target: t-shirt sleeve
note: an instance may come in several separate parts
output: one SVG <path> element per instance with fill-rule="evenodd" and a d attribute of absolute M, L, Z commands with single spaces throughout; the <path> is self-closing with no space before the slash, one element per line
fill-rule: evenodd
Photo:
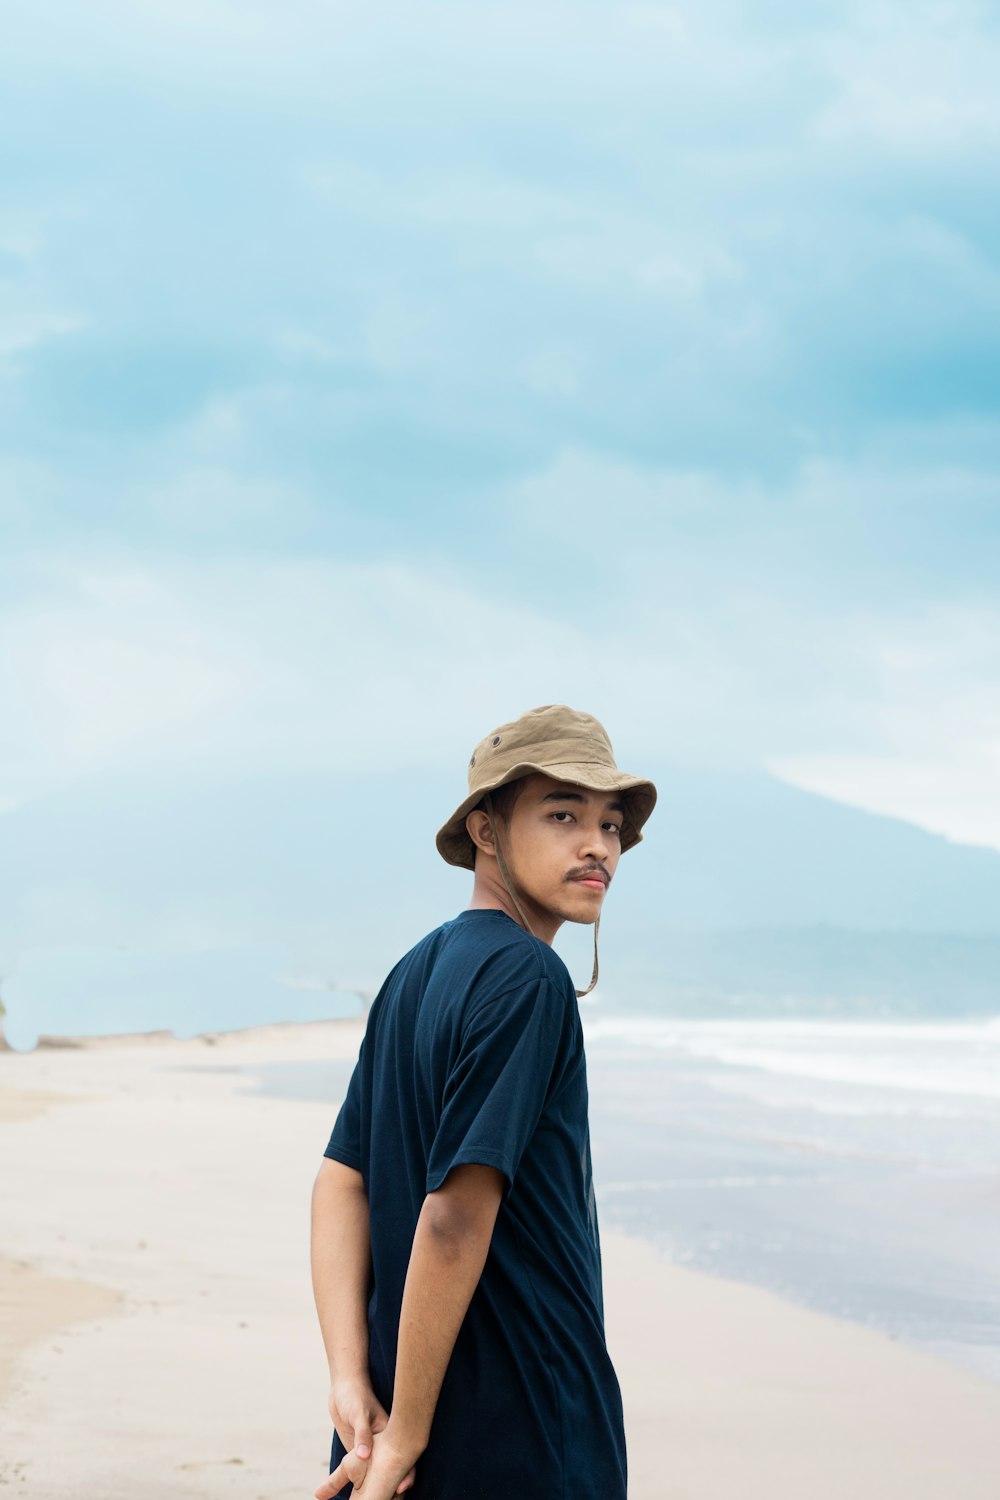
<path fill-rule="evenodd" d="M 360 1056 L 351 1077 L 348 1089 L 334 1125 L 324 1156 L 338 1161 L 356 1170 L 361 1171 L 361 1112 L 360 1107 L 362 1075 L 362 1064 Z"/>
<path fill-rule="evenodd" d="M 439 1123 L 428 1157 L 426 1192 L 439 1189 L 452 1168 L 466 1163 L 495 1166 L 506 1175 L 508 1191 L 514 1181 L 520 1159 L 538 1123 L 559 1065 L 567 1024 L 567 998 L 546 978 L 537 978 L 487 1000 L 468 1018 L 445 1086 Z"/>

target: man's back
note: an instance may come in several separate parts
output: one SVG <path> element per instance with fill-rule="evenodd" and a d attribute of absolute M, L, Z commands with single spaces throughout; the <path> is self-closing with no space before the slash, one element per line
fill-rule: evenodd
<path fill-rule="evenodd" d="M 582 1031 L 572 982 L 559 956 L 501 911 L 471 909 L 432 932 L 397 964 L 373 1005 L 361 1056 L 325 1155 L 361 1172 L 369 1201 L 373 1287 L 369 1310 L 371 1385 L 384 1406 L 391 1407 L 400 1310 L 415 1228 L 426 1195 L 440 1189 L 452 1168 L 476 1162 L 502 1171 L 506 1188 L 483 1273 L 461 1327 L 441 1388 L 429 1443 L 418 1464 L 414 1496 L 424 1500 L 464 1500 L 468 1497 L 579 1495 L 625 1500 L 625 1451 L 620 1392 L 604 1343 L 597 1222 L 592 1185 Z M 345 1451 L 335 1440 L 335 1464 Z"/>

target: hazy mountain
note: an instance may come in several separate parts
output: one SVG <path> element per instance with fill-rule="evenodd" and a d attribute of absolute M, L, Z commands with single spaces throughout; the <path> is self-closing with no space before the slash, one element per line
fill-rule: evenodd
<path fill-rule="evenodd" d="M 897 819 L 869 814 L 753 773 L 723 776 L 689 770 L 665 777 L 649 838 L 623 863 L 617 895 L 627 896 L 606 923 L 609 984 L 634 1002 L 699 1013 L 739 1010 L 754 1012 L 951 1013 L 1000 1012 L 1000 853 L 950 842 Z"/>
<path fill-rule="evenodd" d="M 719 774 L 666 768 L 657 781 L 661 796 L 639 855 L 644 861 L 643 878 L 630 903 L 645 928 L 652 919 L 685 928 L 806 925 L 825 923 L 871 931 L 894 929 L 1000 934 L 1000 852 L 958 844 L 892 817 L 871 814 L 787 785 L 764 773 Z"/>
<path fill-rule="evenodd" d="M 342 985 L 374 989 L 398 954 L 425 930 L 465 905 L 469 878 L 443 864 L 433 848 L 433 833 L 462 793 L 457 779 L 423 774 L 408 781 L 373 775 L 344 781 L 317 775 L 245 777 L 234 775 L 101 776 L 0 816 L 0 965 L 12 1036 L 18 1012 L 30 1004 L 46 1031 L 53 1004 L 17 979 L 38 966 L 27 951 L 72 945 L 173 954 L 228 950 L 234 955 L 232 994 L 226 996 L 225 963 L 213 965 L 212 989 L 225 1015 L 210 1025 L 239 1024 L 248 949 L 259 948 L 287 970 Z M 667 764 L 651 768 L 661 795 L 644 843 L 624 858 L 602 924 L 602 996 L 606 1003 L 656 1005 L 705 1013 L 732 1009 L 1000 1010 L 1000 853 L 970 847 L 785 786 L 764 773 L 725 774 Z M 558 941 L 580 980 L 589 974 L 588 932 L 576 930 Z M 80 1030 L 102 1029 L 97 978 L 92 1013 L 73 1006 Z M 167 997 L 146 1021 L 136 995 L 136 1025 L 171 1026 Z"/>

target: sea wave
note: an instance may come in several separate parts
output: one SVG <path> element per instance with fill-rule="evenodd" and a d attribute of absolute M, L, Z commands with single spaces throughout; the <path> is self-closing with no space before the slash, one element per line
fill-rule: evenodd
<path fill-rule="evenodd" d="M 585 1021 L 585 1035 L 592 1048 L 665 1051 L 708 1065 L 852 1087 L 1000 1100 L 1000 1016 L 967 1021 L 895 1022 L 820 1021 L 775 1019 L 699 1021 L 649 1016 L 606 1016 Z"/>

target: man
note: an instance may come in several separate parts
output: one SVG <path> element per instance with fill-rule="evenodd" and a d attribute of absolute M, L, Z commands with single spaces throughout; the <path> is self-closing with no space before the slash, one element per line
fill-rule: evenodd
<path fill-rule="evenodd" d="M 411 1500 L 498 1500 L 502 1497 L 626 1500 L 626 1466 L 620 1390 L 605 1346 L 598 1231 L 592 1181 L 582 1027 L 572 980 L 550 944 L 564 920 L 595 925 L 593 987 L 597 977 L 597 930 L 602 906 L 621 854 L 637 842 L 657 797 L 652 782 L 618 771 L 607 735 L 595 718 L 551 704 L 501 726 L 479 744 L 469 763 L 467 796 L 437 835 L 437 849 L 449 863 L 475 871 L 469 908 L 425 937 L 394 968 L 372 1006 L 360 1055 L 313 1190 L 312 1262 L 316 1303 L 330 1366 L 330 1406 L 335 1428 L 330 1477 L 316 1492 L 317 1500 L 356 1491 L 367 1500 L 412 1491 Z"/>

